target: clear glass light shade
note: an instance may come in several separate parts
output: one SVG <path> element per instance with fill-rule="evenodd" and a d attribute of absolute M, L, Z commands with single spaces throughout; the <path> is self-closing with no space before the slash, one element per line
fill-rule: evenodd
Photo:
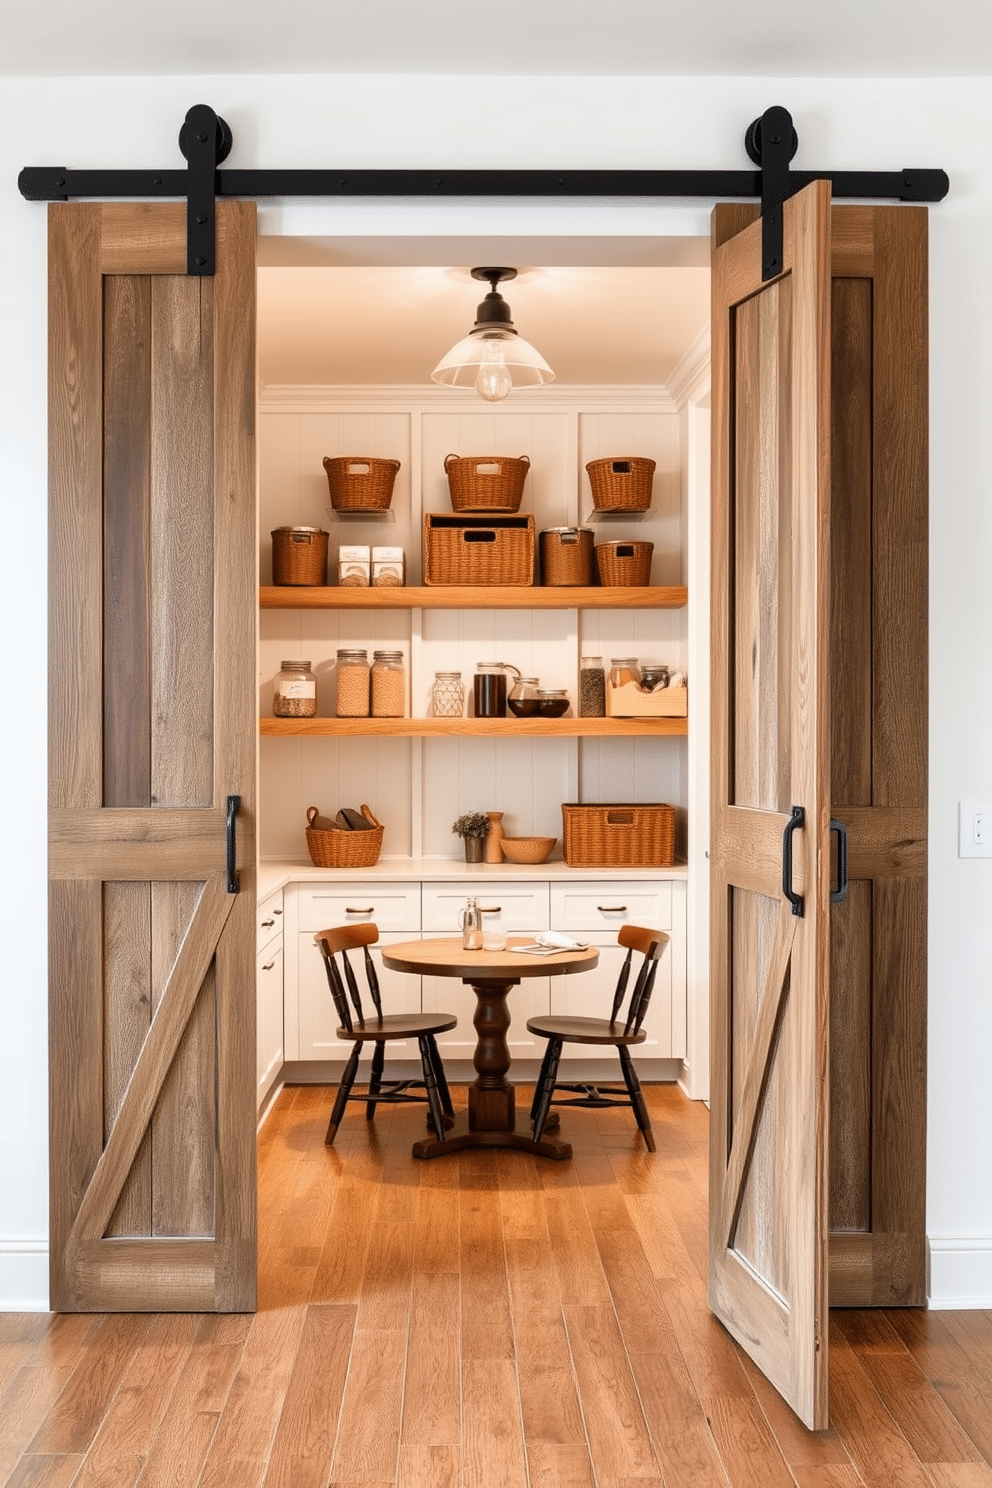
<path fill-rule="evenodd" d="M 537 350 L 517 334 L 488 331 L 471 333 L 452 348 L 432 372 L 432 380 L 443 385 L 458 387 L 473 387 L 486 401 L 500 401 L 515 387 L 542 385 L 554 381 L 555 374 Z"/>

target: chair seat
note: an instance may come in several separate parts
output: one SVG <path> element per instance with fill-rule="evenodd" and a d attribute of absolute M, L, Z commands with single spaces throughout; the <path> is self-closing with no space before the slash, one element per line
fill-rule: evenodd
<path fill-rule="evenodd" d="M 371 1041 L 378 1042 L 403 1038 L 417 1038 L 426 1035 L 435 1035 L 452 1030 L 458 1025 L 456 1016 L 443 1013 L 410 1013 L 406 1014 L 388 1014 L 379 1019 L 369 1019 L 364 1026 L 355 1026 L 351 1031 L 340 1027 L 336 1031 L 338 1038 L 351 1043 L 358 1043 Z"/>
<path fill-rule="evenodd" d="M 566 1042 L 631 1046 L 644 1042 L 647 1036 L 646 1030 L 625 1034 L 622 1023 L 611 1024 L 607 1019 L 562 1015 L 532 1017 L 526 1025 L 529 1031 L 546 1037 L 560 1039 Z"/>

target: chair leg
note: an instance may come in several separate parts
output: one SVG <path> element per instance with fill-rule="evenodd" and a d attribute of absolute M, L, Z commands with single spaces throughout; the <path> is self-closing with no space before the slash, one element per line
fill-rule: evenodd
<path fill-rule="evenodd" d="M 453 1117 L 454 1111 L 447 1080 L 437 1043 L 434 1035 L 427 1035 L 427 1040 L 431 1056 L 431 1061 L 437 1084 L 442 1109 L 447 1116 Z"/>
<path fill-rule="evenodd" d="M 563 1044 L 562 1039 L 551 1039 L 549 1043 L 545 1064 L 542 1068 L 543 1074 L 540 1099 L 535 1117 L 533 1135 L 535 1141 L 540 1141 L 550 1110 Z"/>
<path fill-rule="evenodd" d="M 552 1040 L 548 1040 L 536 1084 L 530 1112 L 530 1119 L 532 1123 L 536 1120 L 537 1114 L 545 1084 L 546 1076 L 551 1057 Z"/>
<path fill-rule="evenodd" d="M 628 1050 L 625 1045 L 618 1045 L 618 1052 L 622 1071 L 636 1119 L 649 1152 L 655 1152 L 655 1142 L 646 1105 L 633 1063 Z"/>
<path fill-rule="evenodd" d="M 325 1145 L 332 1145 L 341 1119 L 343 1115 L 348 1096 L 356 1076 L 360 1054 L 360 1044 L 356 1043 L 342 1075 L 325 1138 Z"/>
<path fill-rule="evenodd" d="M 365 1110 L 366 1120 L 370 1122 L 374 1118 L 376 1103 L 376 1097 L 381 1088 L 384 1062 L 385 1045 L 383 1041 L 377 1041 L 374 1045 L 374 1049 L 368 1089 L 369 1098 Z"/>
<path fill-rule="evenodd" d="M 429 1036 L 421 1035 L 418 1040 L 421 1056 L 424 1082 L 431 1119 L 438 1142 L 444 1140 L 444 1127 L 438 1087 L 429 1044 Z"/>

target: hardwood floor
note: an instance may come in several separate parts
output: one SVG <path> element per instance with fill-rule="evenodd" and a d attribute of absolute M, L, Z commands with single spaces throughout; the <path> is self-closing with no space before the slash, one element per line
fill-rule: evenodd
<path fill-rule="evenodd" d="M 476 1488 L 966 1488 L 992 1488 L 992 1313 L 834 1312 L 831 1325 L 830 1431 L 814 1436 L 803 1428 L 709 1314 L 705 1302 L 707 1113 L 670 1086 L 646 1087 L 658 1151 L 646 1153 L 627 1110 L 562 1114 L 576 1159 L 561 1165 L 513 1152 L 479 1151 L 422 1163 L 409 1156 L 424 1127 L 424 1107 L 382 1108 L 372 1126 L 351 1106 L 332 1149 L 322 1146 L 331 1094 L 322 1087 L 284 1091 L 260 1137 L 260 1311 L 250 1316 L 0 1316 L 0 1483 L 11 1488 Z"/>

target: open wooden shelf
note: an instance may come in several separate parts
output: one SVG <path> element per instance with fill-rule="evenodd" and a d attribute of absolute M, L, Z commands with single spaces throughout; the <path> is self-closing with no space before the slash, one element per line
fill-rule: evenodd
<path fill-rule="evenodd" d="M 675 737 L 688 735 L 687 718 L 566 718 L 554 720 L 529 719 L 437 718 L 278 718 L 265 716 L 260 719 L 260 731 L 263 736 L 378 737 L 483 737 L 487 738 L 554 737 Z"/>
<path fill-rule="evenodd" d="M 683 586 L 606 587 L 548 587 L 538 586 L 500 587 L 445 586 L 349 587 L 323 586 L 261 586 L 260 605 L 262 609 L 641 609 L 678 609 L 687 605 L 687 588 Z"/>

